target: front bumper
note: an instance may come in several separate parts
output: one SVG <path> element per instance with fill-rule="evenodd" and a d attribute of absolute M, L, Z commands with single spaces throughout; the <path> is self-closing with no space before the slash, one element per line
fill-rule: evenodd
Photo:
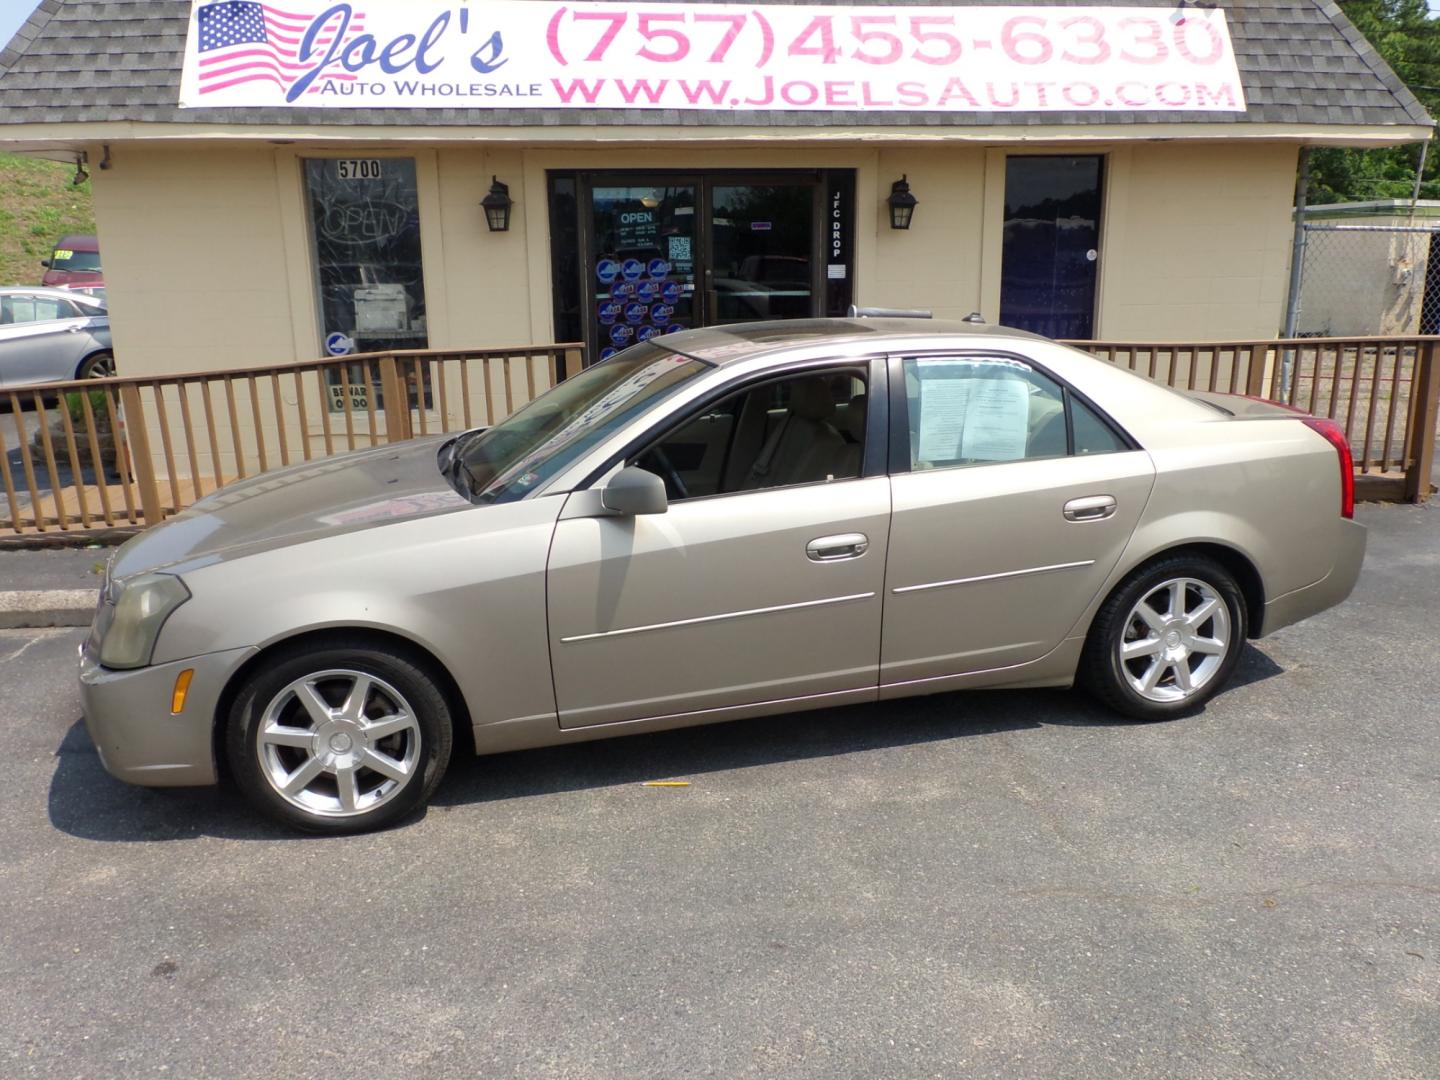
<path fill-rule="evenodd" d="M 1350 595 L 1358 579 L 1363 563 L 1367 540 L 1367 529 L 1353 520 L 1341 520 L 1340 542 L 1330 572 L 1318 582 L 1276 598 L 1265 605 L 1261 636 L 1265 636 L 1339 604 Z"/>
<path fill-rule="evenodd" d="M 80 650 L 80 689 L 86 726 L 107 771 L 122 781 L 144 786 L 190 786 L 215 784 L 217 777 L 213 738 L 218 700 L 233 673 L 257 650 L 248 648 L 219 652 L 134 670 L 118 671 L 100 667 L 93 643 L 87 642 Z M 180 715 L 171 715 L 172 697 L 178 675 L 187 668 L 195 670 L 185 705 Z"/>

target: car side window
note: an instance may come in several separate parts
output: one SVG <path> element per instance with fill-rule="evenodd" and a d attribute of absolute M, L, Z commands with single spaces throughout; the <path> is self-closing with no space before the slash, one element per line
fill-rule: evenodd
<path fill-rule="evenodd" d="M 1121 452 L 1130 449 L 1116 432 L 1110 427 L 1087 405 L 1071 396 L 1071 400 L 1074 453 L 1078 455 L 1088 455 Z"/>
<path fill-rule="evenodd" d="M 855 478 L 862 474 L 869 395 L 865 367 L 808 372 L 750 385 L 689 417 L 637 457 L 633 463 L 664 478 L 670 501 Z"/>
<path fill-rule="evenodd" d="M 56 320 L 75 317 L 75 308 L 66 301 L 54 298 L 17 295 L 0 298 L 0 324 L 24 323 Z"/>
<path fill-rule="evenodd" d="M 909 415 L 911 468 L 915 470 L 1066 456 L 1068 448 L 1064 392 L 1057 383 L 1022 362 L 1005 358 L 965 357 L 924 357 L 904 359 L 905 385 Z"/>

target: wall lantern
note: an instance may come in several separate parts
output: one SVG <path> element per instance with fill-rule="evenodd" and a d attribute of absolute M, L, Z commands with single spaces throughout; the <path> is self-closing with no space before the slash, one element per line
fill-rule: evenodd
<path fill-rule="evenodd" d="M 498 181 L 498 177 L 492 176 L 492 185 L 488 193 L 482 201 L 481 205 L 485 213 L 488 227 L 491 232 L 508 232 L 513 203 L 508 193 L 508 185 Z"/>
<path fill-rule="evenodd" d="M 914 211 L 918 201 L 911 191 L 905 174 L 902 178 L 894 183 L 888 201 L 892 229 L 901 230 L 909 230 Z"/>

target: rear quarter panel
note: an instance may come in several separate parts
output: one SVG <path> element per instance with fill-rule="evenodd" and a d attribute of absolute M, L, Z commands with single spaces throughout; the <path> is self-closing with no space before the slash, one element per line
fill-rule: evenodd
<path fill-rule="evenodd" d="M 1320 580 L 1329 573 L 1340 544 L 1339 473 L 1334 448 L 1292 416 L 1266 420 L 1238 421 L 1217 420 L 1178 425 L 1149 450 L 1157 468 L 1153 494 L 1120 565 L 1118 577 L 1156 555 L 1186 543 L 1209 542 L 1232 548 L 1247 557 L 1260 573 L 1266 602 Z"/>

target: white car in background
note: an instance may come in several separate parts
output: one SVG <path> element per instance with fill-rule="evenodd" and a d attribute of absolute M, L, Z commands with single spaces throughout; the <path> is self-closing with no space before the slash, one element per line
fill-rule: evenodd
<path fill-rule="evenodd" d="M 43 383 L 110 376 L 116 373 L 107 310 L 104 300 L 72 290 L 37 287 L 0 287 L 0 390 L 11 390 Z"/>

